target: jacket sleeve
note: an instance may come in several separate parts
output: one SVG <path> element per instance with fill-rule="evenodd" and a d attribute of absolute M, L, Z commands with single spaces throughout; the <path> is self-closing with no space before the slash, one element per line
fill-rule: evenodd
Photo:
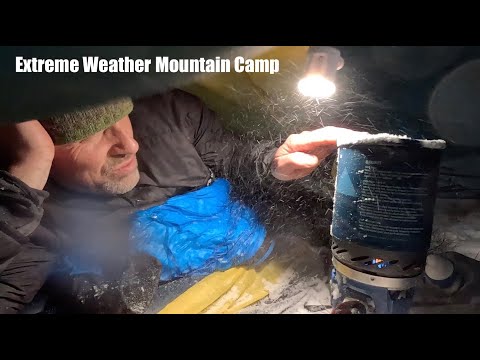
<path fill-rule="evenodd" d="M 49 193 L 32 189 L 20 180 L 5 171 L 0 171 L 0 313 L 16 313 L 31 301 L 46 280 L 50 267 L 54 260 L 54 256 L 43 246 L 31 241 L 30 236 L 38 226 L 43 214 L 42 204 Z"/>

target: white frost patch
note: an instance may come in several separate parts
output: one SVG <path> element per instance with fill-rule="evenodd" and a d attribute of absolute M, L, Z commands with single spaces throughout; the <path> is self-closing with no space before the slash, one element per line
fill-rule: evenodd
<path fill-rule="evenodd" d="M 267 297 L 256 304 L 242 311 L 242 313 L 254 313 L 258 314 L 262 313 L 275 314 L 328 314 L 331 312 L 330 301 L 330 293 L 326 278 L 321 279 L 318 277 L 303 277 L 296 275 L 287 282 L 288 277 L 283 278 L 284 282 L 280 282 L 272 289 Z"/>
<path fill-rule="evenodd" d="M 240 289 L 235 284 L 229 291 L 209 307 L 207 312 L 205 313 L 212 313 L 214 314 L 221 310 L 223 307 L 229 303 L 232 303 L 237 300 L 240 296 Z"/>
<path fill-rule="evenodd" d="M 434 223 L 433 228 L 431 250 L 435 253 L 440 253 L 446 251 L 455 251 L 477 260 L 480 260 L 480 201 L 476 200 L 466 200 L 454 199 L 450 200 L 444 199 L 438 199 L 436 203 Z"/>
<path fill-rule="evenodd" d="M 364 144 L 369 144 L 376 145 L 374 144 L 393 143 L 400 143 L 404 140 L 414 140 L 419 142 L 424 148 L 439 149 L 444 149 L 446 146 L 446 142 L 443 140 L 435 140 L 413 139 L 405 135 L 399 135 L 383 133 L 377 134 L 371 134 L 367 132 L 356 132 L 352 131 L 343 137 L 337 138 L 337 146 L 347 145 Z"/>
<path fill-rule="evenodd" d="M 340 298 L 340 292 L 339 288 L 337 284 L 332 284 L 332 288 L 331 295 L 333 300 Z"/>
<path fill-rule="evenodd" d="M 313 248 L 303 243 L 301 239 L 295 239 L 296 241 L 288 242 L 288 250 L 282 251 L 285 255 L 290 254 L 291 258 L 284 272 L 275 283 L 264 282 L 264 286 L 268 290 L 269 295 L 255 304 L 241 311 L 241 313 L 270 314 L 327 314 L 331 313 L 330 289 L 328 283 L 328 277 L 325 273 L 326 267 L 324 263 L 325 258 L 331 256 L 326 248 Z"/>
<path fill-rule="evenodd" d="M 293 280 L 295 276 L 295 272 L 291 269 L 287 269 L 282 273 L 277 281 L 278 282 L 272 283 L 267 281 L 266 279 L 262 279 L 262 282 L 265 288 L 269 293 L 271 297 L 278 297 L 282 290 L 282 286 L 289 283 Z"/>

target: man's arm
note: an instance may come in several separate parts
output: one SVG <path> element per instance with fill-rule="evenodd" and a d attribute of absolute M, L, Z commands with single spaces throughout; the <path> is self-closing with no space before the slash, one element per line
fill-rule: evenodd
<path fill-rule="evenodd" d="M 53 255 L 43 247 L 34 244 L 30 241 L 29 237 L 39 224 L 43 213 L 42 204 L 48 193 L 33 189 L 17 178 L 5 171 L 0 171 L 0 313 L 16 313 L 31 301 L 43 284 L 54 259 Z"/>
<path fill-rule="evenodd" d="M 36 121 L 30 121 L 6 127 L 0 128 L 0 136 L 1 152 L 8 165 L 8 171 L 0 170 L 0 313 L 16 313 L 32 300 L 45 281 L 54 257 L 45 247 L 33 243 L 30 238 L 40 223 L 43 213 L 43 202 L 49 194 L 42 190 L 48 177 L 54 152 L 54 146 L 49 136 L 40 124 Z"/>

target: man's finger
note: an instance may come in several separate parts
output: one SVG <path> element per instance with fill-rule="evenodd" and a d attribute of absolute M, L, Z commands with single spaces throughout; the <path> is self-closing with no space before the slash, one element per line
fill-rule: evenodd
<path fill-rule="evenodd" d="M 289 181 L 303 178 L 311 174 L 314 170 L 312 167 L 311 169 L 307 169 L 295 170 L 294 171 L 287 174 L 272 172 L 273 176 L 278 179 L 284 181 Z"/>
<path fill-rule="evenodd" d="M 319 163 L 323 162 L 326 158 L 336 150 L 337 150 L 337 147 L 335 146 L 331 146 L 333 147 L 327 146 L 329 147 L 319 147 L 309 152 L 309 154 L 314 155 L 318 158 L 319 162 Z"/>
<path fill-rule="evenodd" d="M 307 131 L 297 134 L 290 135 L 285 142 L 279 149 L 278 155 L 284 155 L 288 153 L 301 152 L 309 152 L 320 146 L 327 146 L 333 148 L 337 146 L 337 139 L 348 137 L 353 137 L 354 131 L 345 128 L 329 127 L 325 127 L 312 131 Z"/>
<path fill-rule="evenodd" d="M 319 159 L 314 155 L 298 152 L 296 153 L 289 154 L 275 158 L 272 167 L 272 174 L 277 178 L 281 180 L 287 180 L 294 179 L 298 175 L 306 176 L 312 171 L 319 165 Z M 291 177 L 295 175 L 295 177 Z"/>

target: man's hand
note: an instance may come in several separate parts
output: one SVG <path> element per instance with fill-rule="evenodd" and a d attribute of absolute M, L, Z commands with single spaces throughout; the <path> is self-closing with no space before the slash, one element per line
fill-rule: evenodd
<path fill-rule="evenodd" d="M 325 158 L 335 150 L 337 146 L 337 140 L 341 137 L 348 137 L 350 133 L 354 133 L 354 131 L 342 128 L 332 127 L 325 127 L 320 129 L 312 131 L 305 131 L 299 134 L 290 135 L 287 139 L 278 149 L 275 154 L 272 164 L 271 171 L 273 176 L 280 180 L 288 181 L 298 179 L 306 176 L 313 172 Z"/>
<path fill-rule="evenodd" d="M 2 153 L 8 157 L 9 162 L 8 171 L 31 187 L 42 191 L 48 178 L 54 155 L 55 149 L 52 139 L 42 125 L 36 120 L 32 120 L 24 122 L 0 127 L 0 145 Z"/>

